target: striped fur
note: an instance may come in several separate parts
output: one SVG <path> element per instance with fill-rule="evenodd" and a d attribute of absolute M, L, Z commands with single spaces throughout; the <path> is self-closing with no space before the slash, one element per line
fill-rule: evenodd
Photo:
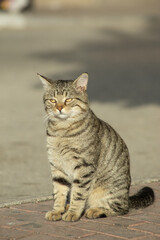
<path fill-rule="evenodd" d="M 46 214 L 46 219 L 51 220 L 78 221 L 84 212 L 87 218 L 97 218 L 103 216 L 119 215 L 127 213 L 130 207 L 138 208 L 147 206 L 153 202 L 154 198 L 154 194 L 152 190 L 148 188 L 144 189 L 135 196 L 129 197 L 129 191 L 131 180 L 130 176 L 129 155 L 127 147 L 123 140 L 110 125 L 96 117 L 90 108 L 88 102 L 88 97 L 86 92 L 88 79 L 88 75 L 84 73 L 79 78 L 74 81 L 52 81 L 40 75 L 39 75 L 45 88 L 44 99 L 44 104 L 48 119 L 47 134 L 47 147 L 48 157 L 51 167 L 53 186 L 54 205 L 52 210 Z M 69 205 L 66 205 L 69 198 Z"/>

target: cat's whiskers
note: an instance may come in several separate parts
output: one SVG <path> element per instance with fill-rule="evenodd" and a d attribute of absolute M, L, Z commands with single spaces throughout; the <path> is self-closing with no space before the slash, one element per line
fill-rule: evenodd
<path fill-rule="evenodd" d="M 46 122 L 48 119 L 49 118 L 48 114 L 45 114 L 43 117 L 44 122 Z"/>

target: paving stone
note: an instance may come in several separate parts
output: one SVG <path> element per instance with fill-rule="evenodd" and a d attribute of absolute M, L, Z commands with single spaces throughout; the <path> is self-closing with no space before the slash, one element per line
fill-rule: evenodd
<path fill-rule="evenodd" d="M 88 219 L 83 216 L 78 222 L 68 222 L 60 221 L 54 222 L 45 220 L 44 215 L 46 210 L 48 211 L 53 201 L 49 201 L 38 203 L 32 203 L 19 205 L 8 208 L 0 208 L 0 223 L 1 227 L 0 232 L 0 239 L 5 240 L 12 240 L 10 239 L 19 240 L 19 239 L 26 240 L 44 240 L 42 239 L 48 240 L 52 239 L 57 240 L 74 240 L 78 239 L 91 240 L 119 240 L 123 239 L 125 240 L 129 239 L 136 240 L 156 240 L 160 239 L 160 203 L 159 199 L 160 193 L 159 183 L 152 183 L 147 185 L 156 189 L 156 198 L 155 203 L 151 206 L 147 208 L 138 210 L 132 210 L 127 214 L 122 216 L 102 218 L 93 220 Z M 142 185 L 134 187 L 135 192 L 142 187 Z"/>
<path fill-rule="evenodd" d="M 128 227 L 120 226 L 111 226 L 104 224 L 100 223 L 96 223 L 93 221 L 94 222 L 82 223 L 78 223 L 76 227 L 79 229 L 82 228 L 80 229 L 86 230 L 86 229 L 96 233 L 96 232 L 101 233 L 105 233 L 113 236 L 116 237 L 132 238 L 134 236 L 142 236 L 145 234 L 139 231 L 135 231 L 127 228 Z M 95 228 L 96 226 L 96 230 Z"/>
<path fill-rule="evenodd" d="M 124 227 L 124 226 L 126 227 L 133 224 L 137 222 L 137 218 L 136 220 L 132 219 L 128 218 L 130 217 L 123 218 L 125 217 L 109 217 L 105 218 L 101 218 L 93 220 L 88 220 L 88 221 L 84 219 L 83 221 L 85 222 L 89 222 L 94 221 L 94 223 L 106 224 L 112 226 L 120 226 Z M 139 220 L 139 222 L 142 222 L 142 220 Z M 127 218 L 127 222 L 126 220 Z"/>
<path fill-rule="evenodd" d="M 0 230 L 0 237 L 7 238 L 5 239 L 17 238 L 21 238 L 26 236 L 30 236 L 31 235 L 31 231 L 20 230 L 11 228 L 12 227 L 1 227 Z"/>
<path fill-rule="evenodd" d="M 150 236 L 145 236 L 141 238 L 134 238 L 131 240 L 159 240 L 160 238 L 152 235 L 148 235 Z"/>
<path fill-rule="evenodd" d="M 53 207 L 53 200 L 45 202 L 41 203 L 35 204 L 34 205 L 30 203 L 29 204 L 25 204 L 16 206 L 16 208 L 21 209 L 33 211 L 44 213 L 51 210 Z"/>
<path fill-rule="evenodd" d="M 159 237 L 154 236 L 152 235 L 148 235 L 150 236 L 139 237 L 141 238 L 137 237 L 139 238 L 135 237 L 137 238 L 132 238 L 132 240 L 159 240 Z"/>
<path fill-rule="evenodd" d="M 67 238 L 59 237 L 55 236 L 51 236 L 42 234 L 41 235 L 39 234 L 35 234 L 27 237 L 22 238 L 22 240 L 67 240 Z"/>
<path fill-rule="evenodd" d="M 129 227 L 129 229 L 136 230 L 140 230 L 142 232 L 148 233 L 155 234 L 160 237 L 160 225 L 158 224 L 153 223 L 149 223 L 145 222 L 146 223 L 139 224 L 132 226 Z"/>
<path fill-rule="evenodd" d="M 152 213 L 144 213 L 146 214 L 138 215 L 134 215 L 129 217 L 125 216 L 127 217 L 124 217 L 124 223 L 126 218 L 127 220 L 128 218 L 127 222 L 130 218 L 130 220 L 138 221 L 137 220 L 141 221 L 139 220 L 155 223 L 160 224 L 160 215 L 159 215 Z"/>
<path fill-rule="evenodd" d="M 2 216 L 0 219 L 0 226 L 15 226 L 23 224 L 24 222 L 26 223 L 28 222 L 23 219 L 16 219 L 13 217 L 8 217 Z"/>
<path fill-rule="evenodd" d="M 48 224 L 46 223 L 42 225 L 43 224 L 38 224 L 40 225 L 33 223 L 25 224 L 20 226 L 21 229 L 31 229 L 37 233 L 41 233 L 46 234 L 51 233 L 49 234 L 54 235 L 60 237 L 77 237 L 77 234 L 80 237 L 84 235 L 88 234 L 88 230 L 87 229 L 83 230 L 85 229 L 76 228 L 70 225 L 70 223 L 68 223 L 68 226 L 59 226 L 53 222 L 52 224 Z"/>
<path fill-rule="evenodd" d="M 127 239 L 122 237 L 121 239 L 118 235 L 118 238 L 116 235 L 115 237 L 107 234 L 103 234 L 97 233 L 99 234 L 96 234 L 88 236 L 82 238 L 82 240 L 116 240 L 120 239 L 118 240 L 123 239 Z"/>

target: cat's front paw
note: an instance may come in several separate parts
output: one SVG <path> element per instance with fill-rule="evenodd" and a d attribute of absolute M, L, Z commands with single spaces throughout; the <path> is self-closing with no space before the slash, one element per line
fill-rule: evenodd
<path fill-rule="evenodd" d="M 75 212 L 67 211 L 66 213 L 62 215 L 62 220 L 65 221 L 78 221 L 80 218 L 80 214 L 79 214 Z"/>
<path fill-rule="evenodd" d="M 58 221 L 62 219 L 62 212 L 60 211 L 50 211 L 46 213 L 45 218 L 46 219 L 50 221 Z"/>

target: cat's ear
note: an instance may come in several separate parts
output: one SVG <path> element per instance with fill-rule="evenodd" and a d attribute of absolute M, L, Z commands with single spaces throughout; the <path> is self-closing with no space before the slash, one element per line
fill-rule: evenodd
<path fill-rule="evenodd" d="M 51 86 L 51 81 L 47 78 L 43 76 L 38 73 L 37 74 L 43 85 L 44 89 L 46 89 Z"/>
<path fill-rule="evenodd" d="M 80 75 L 73 83 L 75 88 L 77 92 L 82 92 L 82 93 L 86 91 L 87 90 L 88 78 L 88 73 L 84 73 Z"/>

